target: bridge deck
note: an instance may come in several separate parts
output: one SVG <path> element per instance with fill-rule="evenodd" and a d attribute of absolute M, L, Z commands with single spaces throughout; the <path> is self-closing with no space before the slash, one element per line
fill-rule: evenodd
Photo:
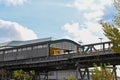
<path fill-rule="evenodd" d="M 79 63 L 81 67 L 92 67 L 93 65 L 93 63 L 99 64 L 103 62 L 104 63 L 110 63 L 111 65 L 116 64 L 114 65 L 119 65 L 120 63 L 120 54 L 109 53 L 107 52 L 108 53 L 95 54 L 91 54 L 93 55 L 87 54 L 81 55 L 77 53 L 72 54 L 68 55 L 63 55 L 59 56 L 49 57 L 46 58 L 46 57 L 29 59 L 14 61 L 6 62 L 2 62 L 0 66 L 1 68 L 14 69 L 27 68 L 31 69 L 32 68 L 36 68 L 36 69 L 38 68 L 43 69 L 41 68 L 46 68 L 50 70 L 63 69 L 74 69 L 77 67 L 75 66 L 77 62 L 78 63 Z"/>
<path fill-rule="evenodd" d="M 94 44 L 84 45 L 82 47 L 83 50 L 81 52 L 75 53 L 67 54 L 56 56 L 39 57 L 32 58 L 28 58 L 19 60 L 19 58 L 17 61 L 17 59 L 13 61 L 6 61 L 0 62 L 0 68 L 13 69 L 22 69 L 20 68 L 30 69 L 34 68 L 35 69 L 39 69 L 43 70 L 47 69 L 51 70 L 62 69 L 75 69 L 76 67 L 76 63 L 79 63 L 81 67 L 89 67 L 93 66 L 93 63 L 99 64 L 102 63 L 109 63 L 113 65 L 115 64 L 116 65 L 120 65 L 120 54 L 114 53 L 111 51 L 111 42 L 104 42 L 102 43 L 98 43 Z M 97 47 L 101 47 L 101 49 L 99 48 Z M 43 69 L 44 68 L 46 69 Z"/>

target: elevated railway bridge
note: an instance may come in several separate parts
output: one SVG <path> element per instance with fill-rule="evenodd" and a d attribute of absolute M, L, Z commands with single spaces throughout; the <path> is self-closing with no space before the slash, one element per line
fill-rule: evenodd
<path fill-rule="evenodd" d="M 71 40 L 65 39 L 53 40 L 50 38 L 43 38 L 45 39 L 40 39 L 28 41 L 14 41 L 3 43 L 0 46 L 0 69 L 4 69 L 12 71 L 12 70 L 16 70 L 21 69 L 28 71 L 31 70 L 35 70 L 36 72 L 36 80 L 41 80 L 40 76 L 41 74 L 43 78 L 41 79 L 45 80 L 49 80 L 49 76 L 51 71 L 58 71 L 69 70 L 73 70 L 75 71 L 75 75 L 78 80 L 90 80 L 90 72 L 89 68 L 92 67 L 93 67 L 93 63 L 95 63 L 98 65 L 100 65 L 100 63 L 108 63 L 113 66 L 115 74 L 116 76 L 116 69 L 115 71 L 116 65 L 120 65 L 120 54 L 112 52 L 111 48 L 113 44 L 110 42 L 104 42 L 91 44 L 85 45 L 81 45 Z M 56 75 L 55 80 L 60 80 L 58 76 L 58 72 L 57 74 L 56 72 L 55 77 Z"/>

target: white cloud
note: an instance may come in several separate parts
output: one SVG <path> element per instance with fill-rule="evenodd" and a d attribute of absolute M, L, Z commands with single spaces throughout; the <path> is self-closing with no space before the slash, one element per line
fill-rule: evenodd
<path fill-rule="evenodd" d="M 66 32 L 66 36 L 63 37 L 68 38 L 74 40 L 78 42 L 78 41 L 82 41 L 83 43 L 88 44 L 98 42 L 100 42 L 99 37 L 100 36 L 97 36 L 93 33 L 98 32 L 99 32 L 99 27 L 101 26 L 98 26 L 98 28 L 95 26 L 99 24 L 97 24 L 87 23 L 92 25 L 91 26 L 91 27 L 84 28 L 80 28 L 80 24 L 77 22 L 75 23 L 73 23 L 69 24 L 71 23 L 66 23 L 63 27 L 63 28 Z M 106 40 L 105 38 L 104 40 Z"/>
<path fill-rule="evenodd" d="M 0 20 L 0 41 L 5 41 L 18 40 L 27 40 L 36 39 L 37 37 L 37 36 L 32 30 L 25 27 L 15 22 L 6 21 L 2 20 Z"/>
<path fill-rule="evenodd" d="M 16 6 L 17 5 L 21 5 L 25 3 L 26 2 L 28 1 L 26 0 L 0 0 L 0 4 L 1 3 L 8 5 L 12 5 Z"/>
<path fill-rule="evenodd" d="M 87 9 L 92 10 L 96 10 L 99 9 L 97 10 L 102 9 L 105 7 L 103 6 L 110 5 L 113 3 L 113 0 L 96 0 L 98 1 L 94 0 L 87 0 L 89 1 L 85 0 L 74 0 L 76 1 L 72 4 L 71 5 L 79 10 L 89 10 Z"/>
<path fill-rule="evenodd" d="M 113 2 L 112 1 L 112 0 L 88 0 L 89 1 L 83 0 L 74 0 L 76 1 L 72 4 L 71 5 L 79 11 L 82 12 L 81 16 L 77 16 L 81 18 L 79 19 L 83 18 L 84 19 L 80 22 L 70 23 L 66 23 L 63 27 L 63 28 L 66 32 L 66 35 L 64 35 L 68 38 L 75 39 L 73 40 L 79 41 L 79 40 L 86 44 L 87 43 L 91 43 L 100 42 L 99 38 L 101 37 L 105 40 L 103 41 L 109 40 L 104 36 L 101 25 L 99 23 L 100 19 L 101 21 L 102 19 L 105 14 L 104 10 L 106 9 L 106 6 L 111 6 Z"/>
<path fill-rule="evenodd" d="M 74 7 L 80 10 L 85 10 L 90 8 L 93 1 L 94 0 L 88 0 L 90 1 L 84 0 L 75 0 L 74 4 L 73 5 Z"/>
<path fill-rule="evenodd" d="M 87 12 L 89 13 L 85 12 L 83 15 L 86 20 L 92 21 L 90 20 L 94 21 L 92 20 L 96 21 L 100 21 L 102 18 L 102 17 L 104 14 L 102 10 L 97 10 L 93 12 Z"/>

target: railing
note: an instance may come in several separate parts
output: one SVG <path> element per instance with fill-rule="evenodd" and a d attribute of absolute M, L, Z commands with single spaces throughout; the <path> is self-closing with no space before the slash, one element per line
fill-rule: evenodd
<path fill-rule="evenodd" d="M 85 45 L 82 45 L 83 53 L 86 54 L 92 53 L 97 52 L 95 53 L 105 52 L 109 52 L 110 51 L 111 53 L 111 48 L 113 44 L 110 42 L 100 42 L 102 43 L 97 43 Z"/>

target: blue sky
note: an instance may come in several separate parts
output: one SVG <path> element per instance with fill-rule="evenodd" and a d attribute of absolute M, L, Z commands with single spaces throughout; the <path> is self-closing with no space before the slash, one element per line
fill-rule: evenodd
<path fill-rule="evenodd" d="M 29 40 L 38 38 L 51 37 L 59 39 L 57 38 L 68 38 L 77 41 L 81 41 L 86 44 L 87 43 L 99 42 L 99 37 L 101 37 L 104 39 L 102 40 L 107 40 L 104 35 L 99 23 L 97 23 L 101 20 L 109 21 L 112 20 L 114 13 L 115 15 L 115 10 L 114 8 L 111 0 L 86 0 L 0 0 L 0 40 L 1 42 L 15 40 Z"/>
<path fill-rule="evenodd" d="M 111 22 L 115 13 L 115 7 L 114 9 L 113 4 L 112 0 L 0 0 L 0 43 L 8 41 L 17 40 L 28 40 L 42 38 L 48 37 L 52 37 L 57 39 L 62 38 L 66 38 L 71 39 L 77 42 L 80 41 L 84 44 L 99 42 L 100 42 L 99 38 L 103 38 L 103 41 L 109 40 L 104 36 L 101 25 L 99 23 L 100 20 L 103 20 L 107 22 Z"/>

